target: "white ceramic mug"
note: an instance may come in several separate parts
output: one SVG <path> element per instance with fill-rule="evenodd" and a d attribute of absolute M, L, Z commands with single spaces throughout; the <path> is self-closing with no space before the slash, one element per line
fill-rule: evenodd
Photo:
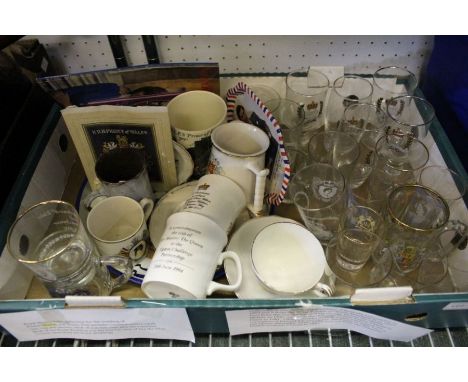
<path fill-rule="evenodd" d="M 265 190 L 266 178 L 269 172 L 265 165 L 265 154 L 269 146 L 270 141 L 266 133 L 256 126 L 242 122 L 234 121 L 234 122 L 223 124 L 217 127 L 212 133 L 211 138 L 213 145 L 208 166 L 208 172 L 223 175 L 235 181 L 244 191 L 247 201 L 247 205 L 250 210 L 256 214 L 260 213 L 263 209 L 263 201 Z"/>
<path fill-rule="evenodd" d="M 223 99 L 218 95 L 211 92 L 200 90 L 196 90 L 183 93 L 175 97 L 167 104 L 167 108 L 173 136 L 176 141 L 185 147 L 192 157 L 194 164 L 194 175 L 199 177 L 205 174 L 211 146 L 210 135 L 215 128 L 224 122 L 226 118 L 227 106 Z"/>
<path fill-rule="evenodd" d="M 142 290 L 150 298 L 204 298 L 216 291 L 234 291 L 239 288 L 242 280 L 242 273 L 240 260 L 237 254 L 229 251 L 222 252 L 227 242 L 227 236 L 223 229 L 210 219 L 202 215 L 189 212 L 179 212 L 170 216 L 166 224 L 166 228 L 142 283 Z M 212 281 L 217 265 L 221 265 L 226 258 L 232 259 L 236 264 L 238 279 L 231 285 L 222 284 Z"/>
<path fill-rule="evenodd" d="M 209 174 L 200 178 L 197 185 L 191 195 L 186 201 L 181 211 L 197 213 L 206 216 L 215 222 L 227 233 L 229 233 L 236 219 L 240 213 L 246 206 L 246 199 L 243 190 L 232 180 L 224 176 L 213 174 Z"/>
<path fill-rule="evenodd" d="M 310 291 L 318 296 L 332 296 L 335 289 L 335 276 L 327 264 L 323 248 L 319 240 L 303 226 L 298 223 L 286 222 L 276 222 L 265 227 L 258 233 L 253 242 L 251 250 L 251 261 L 254 272 L 260 282 L 267 290 L 280 295 L 299 295 Z"/>
<path fill-rule="evenodd" d="M 104 256 L 116 255 L 118 254 L 127 256 L 133 260 L 137 260 L 146 255 L 147 246 L 147 242 L 149 235 L 146 222 L 150 215 L 154 206 L 154 202 L 150 199 L 145 198 L 138 202 L 126 196 L 111 196 L 113 197 L 103 198 L 94 204 L 87 218 L 87 228 L 89 233 L 93 238 L 100 252 Z"/>

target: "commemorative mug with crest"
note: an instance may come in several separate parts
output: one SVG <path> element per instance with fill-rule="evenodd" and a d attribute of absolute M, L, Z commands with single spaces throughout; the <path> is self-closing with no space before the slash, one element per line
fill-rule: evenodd
<path fill-rule="evenodd" d="M 385 237 L 387 245 L 391 252 L 398 272 L 404 274 L 411 272 L 418 268 L 424 258 L 438 245 L 441 256 L 445 256 L 466 240 L 467 228 L 464 223 L 449 219 L 450 212 L 446 201 L 437 193 L 431 189 L 421 185 L 411 184 L 396 187 L 390 194 L 388 200 L 386 218 L 386 230 Z"/>
<path fill-rule="evenodd" d="M 345 179 L 341 171 L 329 164 L 320 163 L 316 163 L 305 167 L 298 171 L 290 183 L 290 195 L 306 227 L 323 243 L 327 243 L 337 233 L 339 226 L 339 220 L 345 207 L 346 195 Z"/>
<path fill-rule="evenodd" d="M 255 126 L 242 122 L 230 122 L 219 126 L 213 131 L 211 138 L 213 145 L 208 166 L 208 173 L 226 176 L 236 182 L 244 192 L 247 202 L 247 207 L 255 214 L 259 214 L 263 209 L 263 203 L 265 191 L 267 174 L 269 174 L 269 169 L 265 167 L 265 156 L 270 144 L 269 138 L 263 130 Z"/>
<path fill-rule="evenodd" d="M 197 213 L 206 216 L 215 222 L 228 234 L 236 219 L 240 213 L 246 206 L 246 199 L 243 190 L 232 180 L 224 176 L 215 174 L 209 174 L 200 178 L 197 185 L 191 195 L 186 201 L 181 211 Z"/>
<path fill-rule="evenodd" d="M 154 206 L 154 202 L 150 199 L 145 198 L 138 202 L 128 197 L 122 196 L 113 196 L 98 201 L 92 208 L 87 218 L 87 225 L 88 231 L 93 238 L 101 254 L 106 255 L 124 255 L 135 261 L 140 259 L 146 255 L 149 235 L 146 222 L 150 215 Z"/>
<path fill-rule="evenodd" d="M 171 100 L 167 105 L 168 112 L 173 136 L 176 141 L 187 149 L 191 156 L 194 162 L 194 168 L 193 175 L 197 179 L 206 173 L 206 168 L 210 153 L 211 144 L 210 135 L 216 127 L 225 122 L 227 109 L 225 101 L 218 95 L 212 92 L 201 90 L 195 90 L 182 93 Z"/>
<path fill-rule="evenodd" d="M 204 298 L 218 290 L 233 292 L 240 287 L 242 279 L 242 269 L 239 256 L 231 251 L 222 252 L 228 241 L 227 233 L 212 220 L 200 214 L 183 211 L 172 214 L 168 219 L 164 232 L 142 283 L 142 290 L 149 298 Z M 223 264 L 224 260 L 228 258 L 235 262 L 237 278 L 231 285 L 216 283 L 213 279 L 217 266 Z"/>

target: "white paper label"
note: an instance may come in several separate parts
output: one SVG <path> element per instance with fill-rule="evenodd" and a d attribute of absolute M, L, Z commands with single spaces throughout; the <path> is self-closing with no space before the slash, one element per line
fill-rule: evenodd
<path fill-rule="evenodd" d="M 144 309 L 57 309 L 0 314 L 0 324 L 20 341 L 33 341 L 46 339 L 67 338 L 94 340 L 107 340 L 131 338 L 152 338 L 182 340 L 195 342 L 194 334 L 185 309 L 181 308 L 146 308 Z"/>
<path fill-rule="evenodd" d="M 227 311 L 226 313 L 230 334 L 233 335 L 262 332 L 297 331 L 324 329 L 346 329 L 358 332 L 374 338 L 381 339 L 403 341 L 407 342 L 431 332 L 431 330 L 402 323 L 372 314 L 352 309 L 320 306 L 311 306 L 306 308 L 253 310 L 247 310 Z"/>
<path fill-rule="evenodd" d="M 454 303 L 450 303 L 443 308 L 443 310 L 468 310 L 468 302 L 452 302 Z"/>

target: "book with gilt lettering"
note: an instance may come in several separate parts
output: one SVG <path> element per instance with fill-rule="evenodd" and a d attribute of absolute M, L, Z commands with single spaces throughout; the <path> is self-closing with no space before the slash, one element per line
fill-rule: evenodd
<path fill-rule="evenodd" d="M 101 153 L 117 148 L 132 148 L 143 151 L 149 176 L 155 190 L 167 191 L 177 185 L 177 179 L 171 132 L 168 114 L 166 106 L 125 106 L 103 105 L 81 107 L 71 106 L 62 110 L 62 115 L 80 159 L 92 190 L 100 188 L 100 182 L 95 173 L 95 164 Z"/>

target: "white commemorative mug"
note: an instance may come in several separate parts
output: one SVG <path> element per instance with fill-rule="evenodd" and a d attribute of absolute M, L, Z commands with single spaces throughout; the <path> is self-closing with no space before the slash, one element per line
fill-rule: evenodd
<path fill-rule="evenodd" d="M 144 198 L 139 202 L 125 196 L 111 196 L 113 197 L 102 198 L 92 206 L 87 218 L 87 228 L 89 233 L 93 238 L 102 256 L 109 256 L 118 254 L 127 256 L 133 260 L 137 260 L 146 255 L 147 245 L 147 241 L 149 236 L 146 222 L 150 215 L 154 206 L 154 202 L 150 199 Z"/>
<path fill-rule="evenodd" d="M 209 91 L 197 90 L 182 93 L 174 98 L 167 104 L 167 108 L 173 136 L 176 141 L 185 147 L 190 154 L 194 162 L 194 176 L 199 177 L 205 174 L 211 146 L 210 136 L 212 132 L 216 127 L 225 122 L 227 109 L 226 102 L 218 95 Z"/>
<path fill-rule="evenodd" d="M 229 233 L 236 219 L 240 213 L 246 206 L 246 199 L 243 190 L 232 180 L 224 176 L 213 174 L 209 174 L 200 178 L 197 185 L 189 198 L 185 203 L 181 211 L 197 213 L 206 216 L 215 222 L 227 233 Z"/>
<path fill-rule="evenodd" d="M 170 216 L 167 221 L 165 230 L 142 283 L 142 290 L 150 298 L 183 298 L 190 299 L 195 298 L 202 299 L 216 291 L 234 291 L 238 289 L 242 280 L 242 272 L 240 260 L 237 254 L 230 251 L 222 252 L 227 242 L 227 233 L 210 219 L 202 215 L 189 212 L 179 212 Z M 212 281 L 217 265 L 221 265 L 226 258 L 232 259 L 236 265 L 237 269 L 238 279 L 231 285 L 222 284 Z"/>
<path fill-rule="evenodd" d="M 234 122 L 219 125 L 212 133 L 211 138 L 213 145 L 208 165 L 208 173 L 223 175 L 235 181 L 243 190 L 247 200 L 247 206 L 253 213 L 258 214 L 263 210 L 263 201 L 265 190 L 266 178 L 269 172 L 265 165 L 265 154 L 269 146 L 270 141 L 266 133 L 256 126 L 241 122 Z"/>

